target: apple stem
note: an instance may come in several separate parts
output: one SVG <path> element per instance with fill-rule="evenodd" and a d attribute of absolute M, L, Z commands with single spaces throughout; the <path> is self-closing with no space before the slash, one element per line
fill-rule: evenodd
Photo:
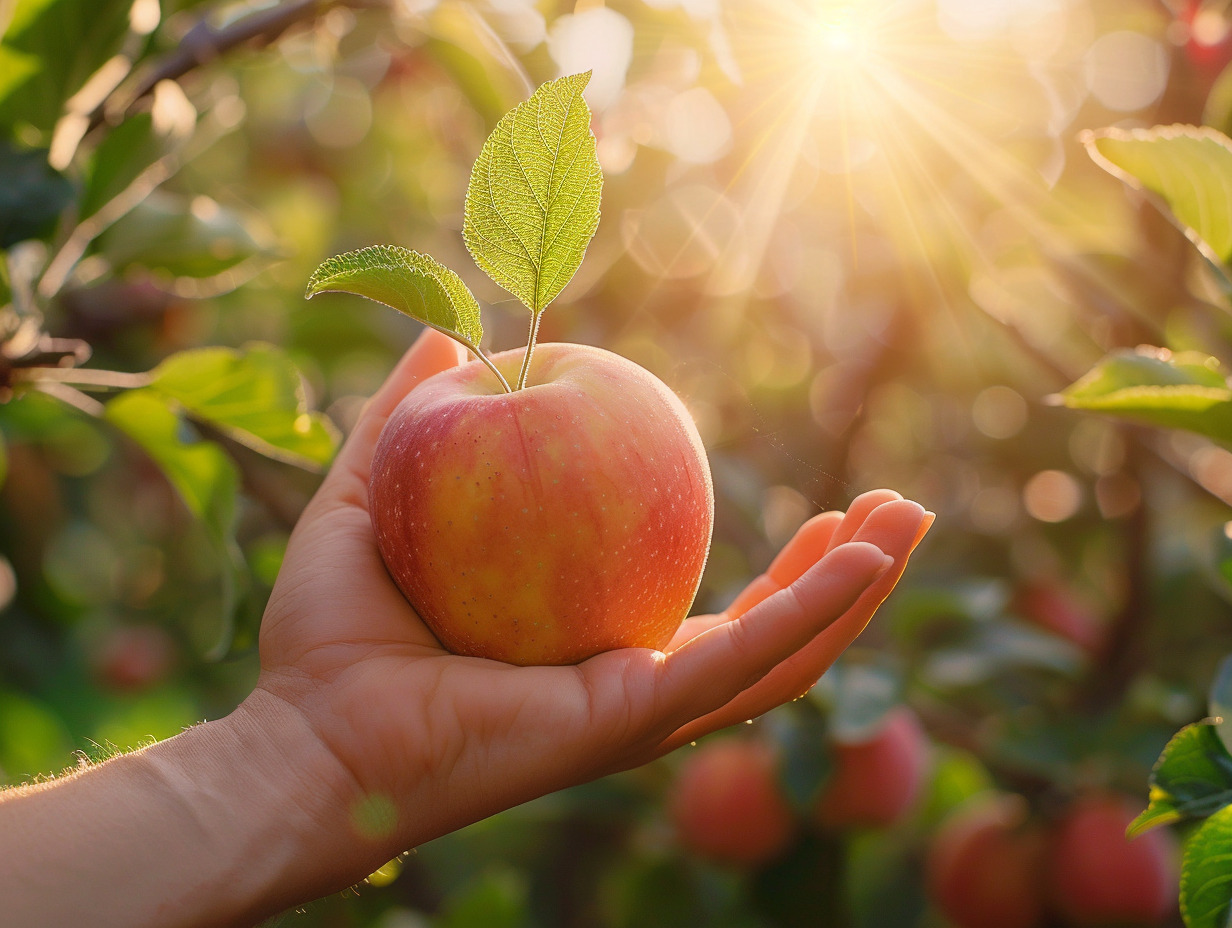
<path fill-rule="evenodd" d="M 489 368 L 498 380 L 505 393 L 511 393 L 513 390 L 506 379 L 485 352 L 477 346 L 470 346 L 477 357 L 480 360 Z"/>
<path fill-rule="evenodd" d="M 528 341 L 515 389 L 520 390 L 526 386 L 533 351 L 536 344 L 542 311 L 533 313 Z"/>

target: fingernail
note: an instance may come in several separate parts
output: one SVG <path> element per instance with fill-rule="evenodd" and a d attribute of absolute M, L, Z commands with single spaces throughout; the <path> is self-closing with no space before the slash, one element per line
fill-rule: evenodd
<path fill-rule="evenodd" d="M 888 572 L 895 562 L 894 557 L 888 554 L 883 554 L 883 559 L 879 567 L 873 576 L 874 581 Z"/>

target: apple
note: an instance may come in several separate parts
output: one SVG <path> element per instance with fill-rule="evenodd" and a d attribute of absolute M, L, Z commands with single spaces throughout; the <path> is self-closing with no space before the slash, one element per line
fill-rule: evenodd
<path fill-rule="evenodd" d="M 622 647 L 664 648 L 686 615 L 698 589 L 711 538 L 714 501 L 710 471 L 700 437 L 683 403 L 663 382 L 633 362 L 605 350 L 576 344 L 539 344 L 524 387 L 507 393 L 488 366 L 475 360 L 425 380 L 399 404 L 383 428 L 374 455 L 369 490 L 370 511 L 379 549 L 397 586 L 444 646 L 455 653 L 524 664 L 574 664 L 599 652 Z M 511 374 L 524 357 L 521 350 L 492 357 L 495 367 Z"/>
<path fill-rule="evenodd" d="M 824 785 L 815 808 L 815 818 L 820 825 L 830 829 L 889 826 L 905 817 L 919 797 L 927 772 L 929 760 L 928 739 L 915 713 L 907 707 L 899 706 L 889 712 L 880 727 L 867 739 L 857 742 L 838 742 L 833 745 L 834 771 Z"/>
<path fill-rule="evenodd" d="M 668 813 L 681 847 L 701 858 L 739 869 L 750 869 L 773 860 L 786 849 L 795 831 L 795 816 L 778 788 L 776 758 L 769 745 L 752 739 L 729 738 L 705 743 L 687 755 L 668 798 Z"/>
<path fill-rule="evenodd" d="M 1137 813 L 1132 804 L 1118 796 L 1098 792 L 1076 799 L 1057 823 L 1050 838 L 1048 881 L 1050 895 L 1057 909 L 1074 928 L 1114 925 L 1125 927 L 1158 925 L 1176 909 L 1179 889 L 1177 872 L 1178 852 L 1174 837 L 1166 829 L 1156 829 L 1131 839 L 1126 836 L 1126 829 Z"/>
<path fill-rule="evenodd" d="M 113 628 L 102 638 L 92 656 L 92 663 L 99 681 L 114 691 L 133 693 L 149 689 L 166 679 L 174 668 L 176 661 L 176 644 L 170 634 L 159 626 L 138 625 Z"/>
<path fill-rule="evenodd" d="M 940 825 L 929 847 L 926 865 L 926 885 L 930 899 L 956 928 L 1041 928 L 1045 919 L 1044 866 L 1047 847 L 1043 828 L 1031 819 L 1025 800 L 1016 794 L 1000 793 L 976 796 L 953 811 Z"/>
<path fill-rule="evenodd" d="M 1015 595 L 1011 605 L 1014 612 L 1035 625 L 1070 641 L 1092 657 L 1099 657 L 1105 642 L 1105 628 L 1098 616 L 1071 591 L 1056 582 L 1035 581 L 1024 584 Z"/>

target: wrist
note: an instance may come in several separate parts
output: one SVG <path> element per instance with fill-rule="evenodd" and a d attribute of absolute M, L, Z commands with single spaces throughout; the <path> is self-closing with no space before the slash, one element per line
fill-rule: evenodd
<path fill-rule="evenodd" d="M 216 905 L 220 895 L 231 909 L 219 924 L 251 924 L 263 918 L 358 882 L 395 854 L 365 840 L 356 827 L 354 811 L 360 795 L 353 778 L 325 746 L 305 718 L 292 704 L 259 687 L 228 717 L 196 727 L 134 756 L 148 763 L 183 808 L 186 820 L 198 823 L 211 859 L 208 870 L 203 863 L 195 886 L 201 906 Z"/>
<path fill-rule="evenodd" d="M 85 923 L 123 928 L 252 925 L 264 918 L 359 881 L 395 853 L 364 839 L 353 820 L 355 790 L 345 769 L 329 754 L 297 709 L 260 688 L 225 719 L 198 725 L 175 737 L 56 780 L 0 794 L 0 897 L 5 898 L 5 924 L 16 926 Z"/>

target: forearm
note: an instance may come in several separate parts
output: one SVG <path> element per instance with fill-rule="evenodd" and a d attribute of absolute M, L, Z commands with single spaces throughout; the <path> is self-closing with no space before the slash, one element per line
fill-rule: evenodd
<path fill-rule="evenodd" d="M 347 820 L 348 774 L 322 752 L 302 717 L 261 691 L 226 719 L 197 726 L 174 738 L 51 782 L 0 793 L 0 888 L 5 924 L 14 928 L 87 923 L 99 927 L 250 925 L 293 904 L 314 898 L 361 877 L 369 855 L 380 864 L 384 848 L 368 847 Z"/>

